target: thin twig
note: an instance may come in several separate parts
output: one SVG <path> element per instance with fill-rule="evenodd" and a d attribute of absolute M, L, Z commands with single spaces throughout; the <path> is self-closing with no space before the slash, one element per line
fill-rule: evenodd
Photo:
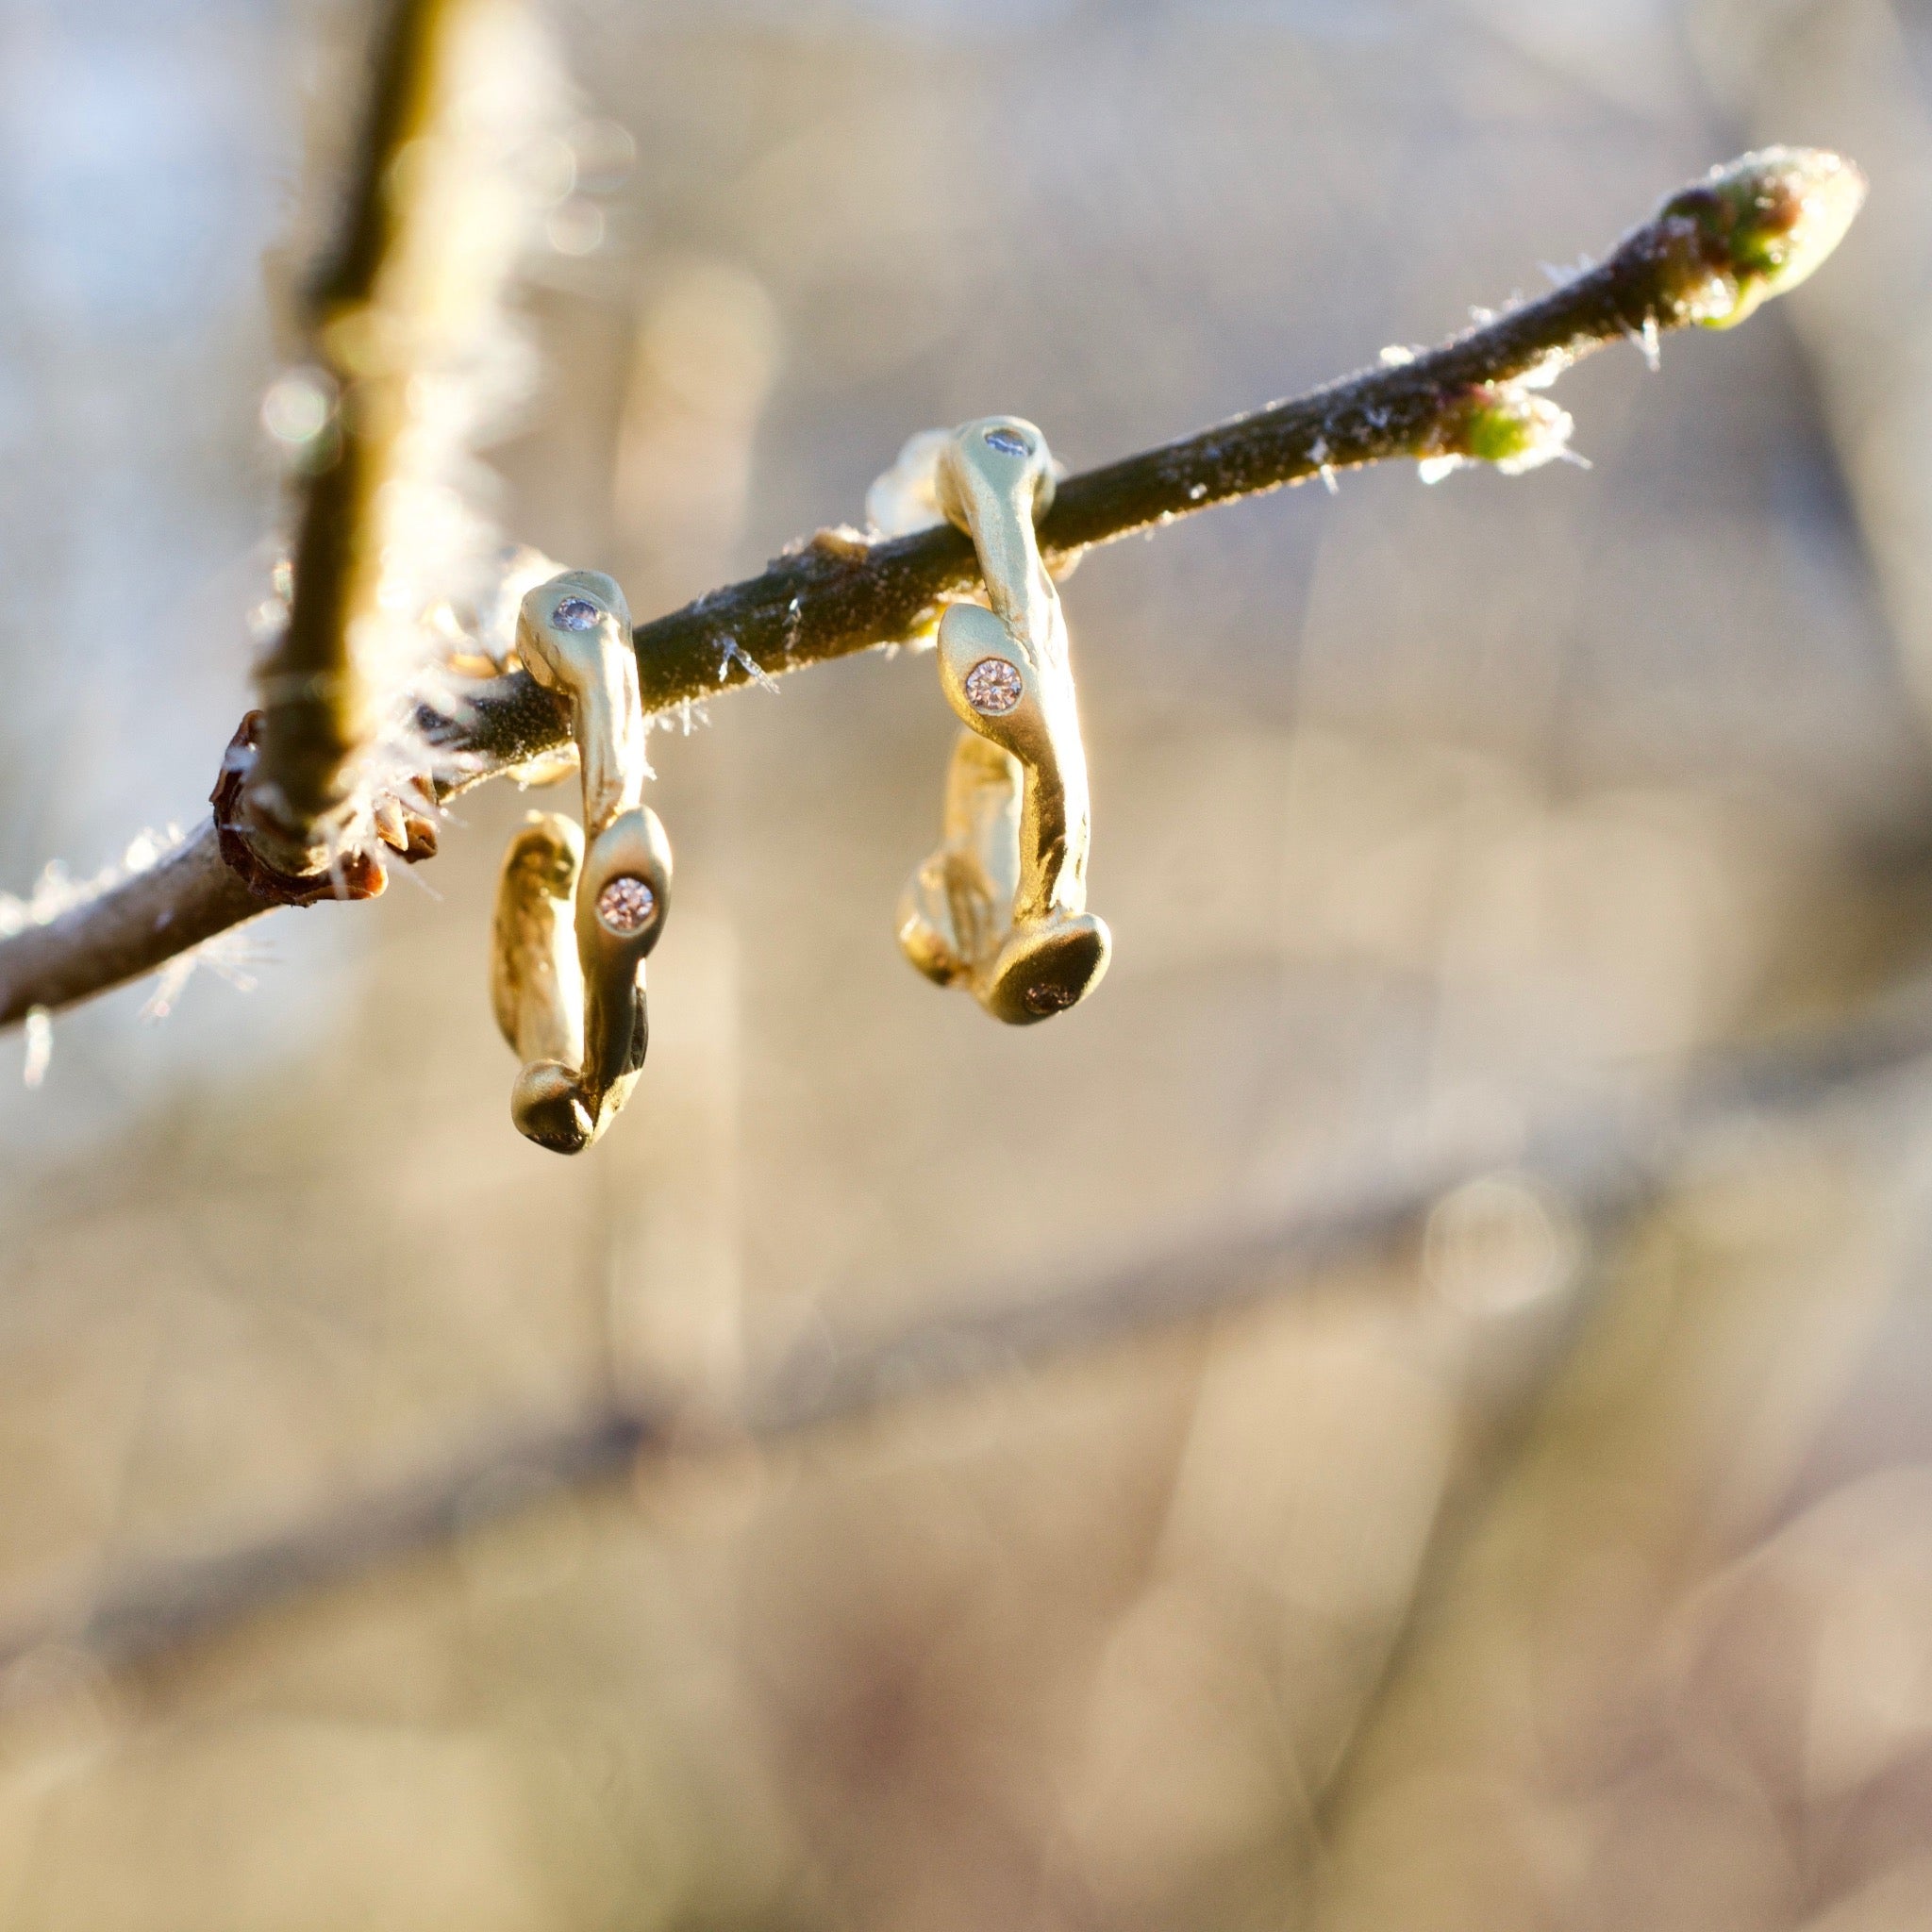
<path fill-rule="evenodd" d="M 1836 246 L 1862 202 L 1863 177 L 1834 154 L 1779 149 L 1743 158 L 1674 197 L 1595 268 L 1444 345 L 1064 481 L 1040 531 L 1043 550 L 1061 570 L 1087 550 L 1222 504 L 1376 461 L 1478 459 L 1523 468 L 1562 452 L 1568 423 L 1535 391 L 1598 348 L 1694 325 L 1726 326 L 1810 273 Z M 928 631 L 946 602 L 971 594 L 977 584 L 971 546 L 960 532 L 949 526 L 874 542 L 852 531 L 824 531 L 755 579 L 712 592 L 636 632 L 644 706 L 654 712 Z M 136 934 L 113 910 L 111 895 L 68 916 L 28 951 L 24 938 L 0 942 L 0 1026 L 17 1023 L 35 1006 L 51 1009 L 150 972 L 182 949 L 167 928 Z M 492 777 L 566 742 L 569 725 L 559 704 L 521 673 L 483 687 L 462 719 L 427 722 L 466 774 L 452 791 Z M 210 878 L 181 875 L 180 930 L 205 934 L 262 910 Z"/>
<path fill-rule="evenodd" d="M 456 93 L 449 69 L 468 0 L 391 0 L 381 25 L 367 122 L 339 235 L 308 293 L 306 324 L 314 375 L 334 403 L 333 422 L 312 454 L 303 486 L 289 621 L 277 647 L 258 673 L 265 708 L 259 748 L 243 791 L 247 840 L 277 872 L 299 874 L 327 868 L 325 829 L 349 798 L 355 762 L 373 733 L 373 697 L 358 663 L 358 630 L 376 619 L 385 568 L 384 490 L 394 481 L 411 414 L 409 389 L 430 333 L 415 311 L 433 296 L 434 275 L 424 275 L 425 226 L 447 216 L 427 192 L 426 154 Z"/>
<path fill-rule="evenodd" d="M 42 923 L 31 923 L 0 944 L 0 1016 L 16 1021 L 34 1005 L 56 1010 L 181 955 L 263 911 L 263 903 L 223 859 L 214 825 L 205 823 L 192 836 L 147 869 L 139 871 L 109 891 Z M 99 976 L 102 963 L 124 959 L 146 961 L 105 983 Z"/>
<path fill-rule="evenodd" d="M 1919 983 L 1872 1015 L 1760 1049 L 1724 1054 L 1690 1079 L 1674 1107 L 1654 1102 L 1600 1107 L 1552 1124 L 1522 1148 L 1483 1147 L 1230 1235 L 1221 1221 L 1211 1234 L 1176 1241 L 1143 1260 L 1040 1293 L 923 1316 L 884 1338 L 816 1336 L 789 1347 L 725 1414 L 698 1415 L 671 1402 L 606 1403 L 555 1424 L 495 1432 L 428 1473 L 209 1557 L 136 1564 L 0 1621 L 0 1670 L 47 1646 L 76 1647 L 110 1669 L 159 1661 L 251 1616 L 436 1548 L 567 1491 L 594 1489 L 646 1466 L 750 1448 L 766 1449 L 910 1404 L 1226 1316 L 1310 1288 L 1341 1265 L 1402 1252 L 1445 1193 L 1503 1168 L 1530 1177 L 1588 1227 L 1611 1225 L 1651 1198 L 1702 1140 L 1761 1118 L 1801 1119 L 1864 1096 L 1864 1090 L 1911 1073 L 1932 1053 L 1932 983 Z"/>

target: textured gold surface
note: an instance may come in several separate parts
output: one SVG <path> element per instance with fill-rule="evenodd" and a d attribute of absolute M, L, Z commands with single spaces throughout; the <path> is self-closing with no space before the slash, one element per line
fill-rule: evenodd
<path fill-rule="evenodd" d="M 586 831 L 593 837 L 621 812 L 640 805 L 646 770 L 645 736 L 628 607 L 615 580 L 595 572 L 566 572 L 533 589 L 523 600 L 517 632 L 517 653 L 535 680 L 568 702 L 582 776 Z M 589 630 L 570 630 L 552 621 L 557 608 L 574 599 L 592 605 L 602 613 L 601 621 Z"/>
<path fill-rule="evenodd" d="M 528 592 L 520 614 L 517 649 L 534 677 L 570 703 L 583 786 L 586 836 L 562 816 L 534 812 L 511 843 L 499 880 L 492 944 L 492 1000 L 499 1027 L 524 1063 L 512 1092 L 512 1118 L 521 1133 L 556 1152 L 576 1153 L 592 1144 L 625 1105 L 642 1067 L 648 1041 L 643 963 L 663 927 L 673 867 L 668 842 L 656 814 L 641 805 L 645 736 L 626 603 L 614 581 L 596 573 L 566 573 Z M 634 933 L 616 933 L 597 914 L 598 898 L 612 880 L 640 879 L 653 895 L 650 915 Z M 596 622 L 581 630 L 557 623 L 558 608 L 573 598 L 596 608 Z"/>
<path fill-rule="evenodd" d="M 956 748 L 948 779 L 943 844 L 915 874 L 900 902 L 898 937 L 909 959 L 938 983 L 965 985 L 993 1016 L 1016 1025 L 1037 1023 L 1077 1003 L 1104 976 L 1111 950 L 1105 922 L 1086 910 L 1086 869 L 1091 835 L 1089 790 L 1065 623 L 1058 592 L 1042 563 L 1033 525 L 1054 495 L 1051 456 L 1038 428 L 1015 418 L 988 418 L 963 425 L 937 451 L 936 496 L 948 517 L 974 539 L 991 608 L 964 603 L 948 608 L 939 627 L 938 650 L 942 690 L 967 728 Z M 1008 704 L 1004 711 L 975 708 L 974 691 Z M 1017 695 L 997 667 L 1017 673 Z"/>

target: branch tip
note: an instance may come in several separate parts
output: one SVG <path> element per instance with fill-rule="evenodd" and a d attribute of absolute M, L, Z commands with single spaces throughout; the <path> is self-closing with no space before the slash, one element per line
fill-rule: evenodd
<path fill-rule="evenodd" d="M 1855 164 L 1830 150 L 1774 147 L 1744 156 L 1665 201 L 1654 224 L 1660 247 L 1659 292 L 1668 307 L 1663 321 L 1724 330 L 1747 319 L 1764 301 L 1793 290 L 1817 271 L 1841 242 L 1867 197 L 1867 179 Z"/>

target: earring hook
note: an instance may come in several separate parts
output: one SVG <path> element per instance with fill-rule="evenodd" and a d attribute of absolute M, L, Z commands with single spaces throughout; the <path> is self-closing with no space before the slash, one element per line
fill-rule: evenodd
<path fill-rule="evenodd" d="M 956 603 L 940 622 L 937 651 L 943 691 L 966 728 L 956 744 L 947 784 L 943 844 L 914 874 L 901 902 L 898 937 L 912 963 L 941 985 L 966 984 L 989 1012 L 1012 1024 L 1035 1024 L 1074 1005 L 1097 985 L 1108 964 L 1112 941 L 1104 921 L 1086 910 L 1091 805 L 1065 623 L 1058 591 L 1041 557 L 1034 525 L 1053 500 L 1053 462 L 1041 431 L 1021 419 L 997 417 L 966 424 L 935 447 L 933 492 L 940 508 L 974 541 L 991 608 Z"/>
<path fill-rule="evenodd" d="M 626 1101 L 643 1065 L 648 1040 L 644 960 L 659 938 L 668 908 L 673 858 L 662 824 L 641 799 L 647 770 L 644 727 L 627 605 L 615 580 L 597 573 L 572 571 L 539 586 L 522 600 L 517 650 L 533 679 L 569 702 L 582 784 L 584 829 L 558 814 L 533 813 L 512 841 L 500 874 L 492 943 L 492 1002 L 500 1028 L 523 1063 L 512 1094 L 512 1118 L 521 1133 L 556 1152 L 576 1153 L 595 1142 Z"/>

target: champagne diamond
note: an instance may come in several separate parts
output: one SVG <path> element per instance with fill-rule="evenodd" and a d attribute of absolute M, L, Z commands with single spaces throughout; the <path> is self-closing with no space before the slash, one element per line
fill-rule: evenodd
<path fill-rule="evenodd" d="M 965 693 L 974 709 L 983 715 L 999 716 L 1008 713 L 1017 707 L 1023 694 L 1023 681 L 1019 670 L 1005 658 L 989 657 L 980 660 L 970 669 L 964 680 Z"/>
<path fill-rule="evenodd" d="M 656 894 L 646 882 L 634 876 L 623 875 L 609 881 L 599 894 L 596 903 L 597 916 L 609 930 L 623 938 L 634 937 L 648 924 L 657 908 Z"/>

